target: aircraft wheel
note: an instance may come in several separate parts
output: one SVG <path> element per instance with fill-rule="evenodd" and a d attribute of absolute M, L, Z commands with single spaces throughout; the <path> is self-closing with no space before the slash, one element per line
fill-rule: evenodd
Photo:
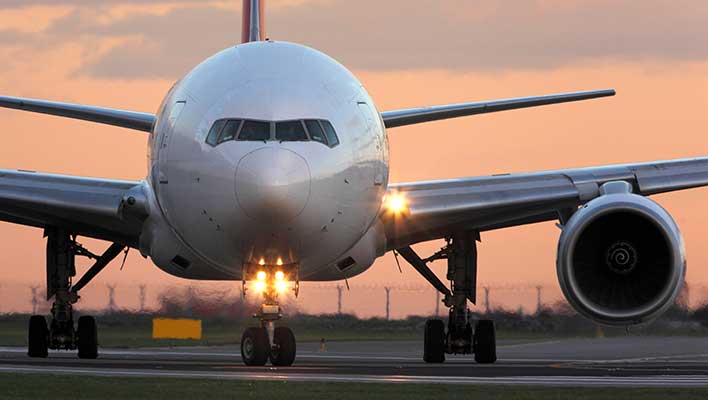
<path fill-rule="evenodd" d="M 96 359 L 98 355 L 98 350 L 97 327 L 94 317 L 90 316 L 81 316 L 78 320 L 77 334 L 78 356 L 81 359 Z"/>
<path fill-rule="evenodd" d="M 426 363 L 441 363 L 445 361 L 445 329 L 443 321 L 435 319 L 437 320 L 430 320 L 426 321 L 424 335 L 424 354 L 423 358 Z"/>
<path fill-rule="evenodd" d="M 267 362 L 270 352 L 270 347 L 266 329 L 262 327 L 251 327 L 246 329 L 242 336 L 241 343 L 241 354 L 244 364 L 248 366 L 263 366 Z"/>
<path fill-rule="evenodd" d="M 30 317 L 28 333 L 28 356 L 35 358 L 46 358 L 48 355 L 48 337 L 49 333 L 45 317 L 41 315 L 34 315 Z"/>
<path fill-rule="evenodd" d="M 474 333 L 473 340 L 474 358 L 477 363 L 486 364 L 494 363 L 497 359 L 496 350 L 495 327 L 493 321 L 489 320 L 481 320 L 477 322 Z"/>
<path fill-rule="evenodd" d="M 274 331 L 274 341 L 275 347 L 271 349 L 270 356 L 271 363 L 275 366 L 291 366 L 295 360 L 296 352 L 296 340 L 292 330 L 286 327 L 276 327 Z"/>

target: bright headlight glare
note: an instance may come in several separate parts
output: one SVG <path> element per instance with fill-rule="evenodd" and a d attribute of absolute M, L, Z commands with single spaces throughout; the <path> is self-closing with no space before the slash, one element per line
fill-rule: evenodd
<path fill-rule="evenodd" d="M 264 291 L 266 287 L 266 283 L 263 281 L 256 281 L 254 285 L 255 290 L 258 292 L 262 292 Z"/>
<path fill-rule="evenodd" d="M 281 292 L 285 291 L 287 287 L 287 285 L 285 281 L 277 281 L 275 286 L 278 291 Z"/>
<path fill-rule="evenodd" d="M 407 207 L 407 202 L 403 194 L 398 193 L 394 193 L 387 197 L 385 204 L 388 210 L 394 213 L 400 213 L 404 211 Z"/>
<path fill-rule="evenodd" d="M 283 281 L 285 277 L 283 271 L 277 271 L 275 274 L 275 279 L 278 281 Z"/>
<path fill-rule="evenodd" d="M 256 276 L 258 281 L 265 281 L 267 276 L 265 271 L 258 271 Z"/>

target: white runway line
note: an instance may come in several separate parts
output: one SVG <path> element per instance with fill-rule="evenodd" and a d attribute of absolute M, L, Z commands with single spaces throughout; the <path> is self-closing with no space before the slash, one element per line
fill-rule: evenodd
<path fill-rule="evenodd" d="M 206 371 L 202 372 L 111 369 L 52 367 L 15 366 L 11 367 L 0 366 L 0 372 L 22 372 L 20 373 L 87 375 L 109 377 L 143 377 L 188 378 L 239 380 L 294 381 L 381 383 L 459 384 L 529 385 L 552 386 L 606 386 L 659 387 L 708 387 L 708 377 L 687 375 L 681 376 L 658 375 L 654 376 L 620 377 L 597 376 L 599 377 L 549 376 L 486 377 L 428 376 L 406 376 L 396 375 L 386 376 L 364 375 L 308 374 L 233 372 L 220 372 Z"/>
<path fill-rule="evenodd" d="M 555 340 L 551 341 L 528 342 L 512 344 L 504 345 L 497 345 L 497 349 L 508 348 L 513 348 L 530 346 L 537 345 L 544 345 L 561 343 L 561 341 L 559 340 Z"/>
<path fill-rule="evenodd" d="M 510 358 L 498 357 L 500 362 L 560 363 L 602 364 L 623 363 L 638 363 L 665 360 L 680 360 L 685 363 L 701 363 L 705 361 L 691 360 L 681 360 L 681 358 L 697 358 L 708 357 L 708 354 L 687 354 L 679 355 L 602 360 L 582 359 L 542 358 Z M 178 357 L 215 357 L 241 359 L 240 352 L 216 352 L 153 350 L 100 349 L 98 354 L 110 356 L 159 356 L 171 358 Z M 297 358 L 312 359 L 335 360 L 339 359 L 343 360 L 404 361 L 420 361 L 422 357 L 355 355 L 350 353 L 302 351 L 297 354 Z M 27 349 L 14 347 L 0 347 L 0 353 L 26 354 Z M 462 357 L 458 358 L 453 357 L 448 359 L 450 363 L 470 361 Z M 71 354 L 70 352 L 59 350 L 50 350 L 49 354 Z"/>
<path fill-rule="evenodd" d="M 178 351 L 140 350 L 99 349 L 99 355 L 128 356 L 169 356 L 212 357 L 241 358 L 240 352 L 208 352 L 186 351 Z M 303 351 L 297 354 L 297 358 L 322 359 L 341 359 L 364 360 L 374 360 L 379 361 L 383 360 L 400 361 L 419 361 L 423 357 L 383 356 L 353 355 L 349 353 L 340 353 L 332 352 L 322 353 Z M 0 353 L 6 353 L 23 354 L 28 351 L 24 348 L 7 348 L 0 347 Z M 70 354 L 69 352 L 58 350 L 50 350 L 49 354 Z"/>

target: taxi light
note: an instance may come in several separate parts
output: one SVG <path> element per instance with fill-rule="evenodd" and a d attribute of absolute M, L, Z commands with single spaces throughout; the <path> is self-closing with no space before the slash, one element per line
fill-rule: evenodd
<path fill-rule="evenodd" d="M 276 285 L 276 289 L 280 292 L 284 292 L 286 290 L 287 286 L 286 282 L 284 281 L 277 281 L 275 287 Z"/>
<path fill-rule="evenodd" d="M 257 292 L 262 292 L 264 291 L 266 287 L 266 283 L 263 281 L 256 281 L 254 287 Z"/>
<path fill-rule="evenodd" d="M 283 271 L 277 271 L 275 274 L 275 279 L 278 281 L 283 281 L 285 277 L 285 273 L 284 275 Z"/>
<path fill-rule="evenodd" d="M 256 276 L 258 281 L 265 281 L 267 276 L 265 271 L 258 271 Z"/>
<path fill-rule="evenodd" d="M 396 214 L 398 214 L 406 210 L 407 206 L 407 202 L 405 196 L 399 193 L 394 193 L 387 197 L 385 203 L 388 210 Z"/>

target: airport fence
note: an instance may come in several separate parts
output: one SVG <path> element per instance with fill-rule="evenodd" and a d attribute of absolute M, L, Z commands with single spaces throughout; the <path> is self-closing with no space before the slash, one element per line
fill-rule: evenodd
<path fill-rule="evenodd" d="M 150 284 L 103 283 L 97 282 L 86 287 L 81 293 L 80 308 L 101 313 L 121 311 L 170 314 L 203 315 L 247 315 L 256 310 L 258 299 L 257 294 L 243 293 L 240 282 L 201 282 L 170 286 Z M 345 282 L 332 283 L 302 283 L 298 298 L 291 294 L 285 295 L 282 300 L 284 307 L 289 314 L 349 314 L 364 318 L 401 319 L 411 316 L 445 316 L 446 309 L 442 304 L 440 294 L 425 284 L 352 284 L 348 286 Z M 558 286 L 550 284 L 491 284 L 479 286 L 476 304 L 470 306 L 472 311 L 481 314 L 489 314 L 497 312 L 512 312 L 519 315 L 536 315 L 547 309 L 558 310 L 569 309 Z M 47 313 L 51 304 L 46 301 L 44 286 L 39 284 L 0 282 L 0 314 L 17 313 Z M 680 297 L 678 308 L 689 310 L 702 310 L 708 298 L 708 285 L 702 284 L 686 285 Z"/>

